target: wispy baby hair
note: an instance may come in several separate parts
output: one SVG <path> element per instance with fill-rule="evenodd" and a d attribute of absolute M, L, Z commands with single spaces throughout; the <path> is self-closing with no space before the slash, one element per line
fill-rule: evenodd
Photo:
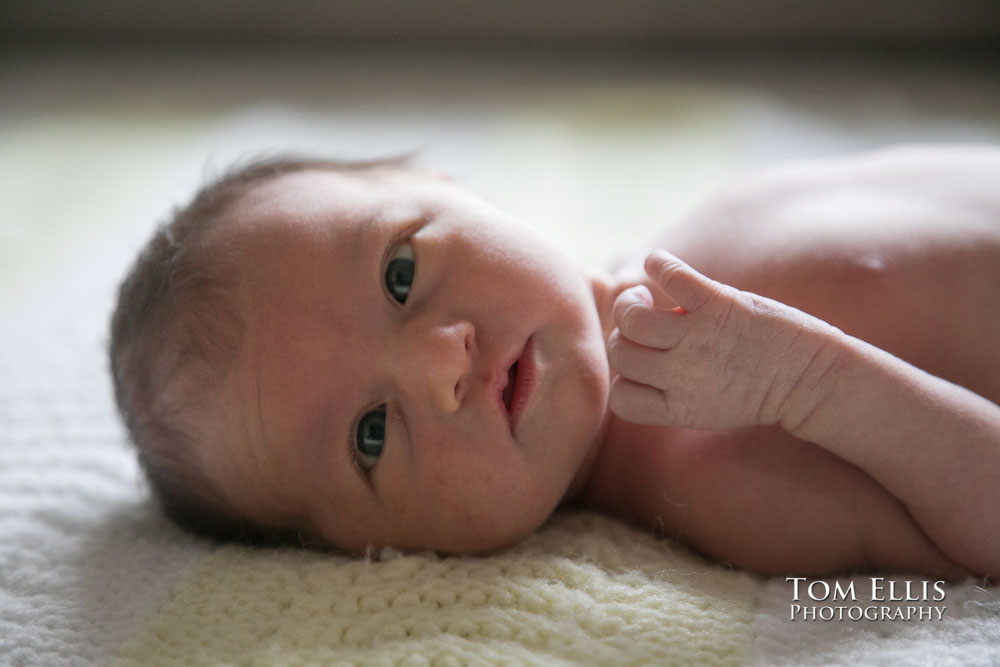
<path fill-rule="evenodd" d="M 164 510 L 178 524 L 202 536 L 251 544 L 303 543 L 306 529 L 290 520 L 284 525 L 266 525 L 241 511 L 224 493 L 202 457 L 205 447 L 232 447 L 237 433 L 225 431 L 219 386 L 239 356 L 247 323 L 237 307 L 236 295 L 243 249 L 232 233 L 222 238 L 212 233 L 223 225 L 237 225 L 241 222 L 228 215 L 241 197 L 263 183 L 289 173 L 318 170 L 352 173 L 405 166 L 405 159 L 354 162 L 283 156 L 257 160 L 234 167 L 200 189 L 189 204 L 176 210 L 168 220 L 157 227 L 120 286 L 117 306 L 111 320 L 110 361 L 117 406 L 138 453 L 139 462 Z"/>

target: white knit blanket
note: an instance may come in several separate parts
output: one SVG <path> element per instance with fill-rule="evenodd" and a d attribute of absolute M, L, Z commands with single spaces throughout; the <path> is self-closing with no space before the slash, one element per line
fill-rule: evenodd
<path fill-rule="evenodd" d="M 303 552 L 217 547 L 187 536 L 165 521 L 150 500 L 115 416 L 105 369 L 105 324 L 119 263 L 106 261 L 108 247 L 89 254 L 85 245 L 76 261 L 27 294 L 6 294 L 0 329 L 0 665 L 370 664 L 447 665 L 507 663 L 534 664 L 1000 664 L 1000 597 L 996 588 L 979 588 L 975 582 L 945 586 L 942 601 L 933 587 L 917 602 L 872 601 L 870 576 L 839 581 L 827 601 L 809 601 L 807 590 L 823 598 L 823 585 L 802 589 L 799 603 L 813 608 L 813 617 L 793 619 L 793 587 L 785 579 L 765 580 L 706 562 L 681 548 L 592 513 L 558 515 L 522 545 L 490 558 L 442 558 L 431 554 L 403 555 L 388 551 L 373 559 L 354 559 Z M 879 581 L 875 597 L 888 597 L 888 584 Z M 874 607 L 877 621 L 863 617 Z"/>

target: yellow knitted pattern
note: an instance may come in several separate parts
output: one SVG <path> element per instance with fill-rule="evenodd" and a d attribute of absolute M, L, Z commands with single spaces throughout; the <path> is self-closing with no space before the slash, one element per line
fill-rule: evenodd
<path fill-rule="evenodd" d="M 750 652 L 753 600 L 760 580 L 712 565 L 673 545 L 591 513 L 557 514 L 541 531 L 510 551 L 486 558 L 443 558 L 432 554 L 402 555 L 387 549 L 377 561 L 288 550 L 274 551 L 224 547 L 211 552 L 175 591 L 173 598 L 120 653 L 119 665 L 251 665 L 362 664 L 366 665 L 587 664 L 740 664 Z"/>

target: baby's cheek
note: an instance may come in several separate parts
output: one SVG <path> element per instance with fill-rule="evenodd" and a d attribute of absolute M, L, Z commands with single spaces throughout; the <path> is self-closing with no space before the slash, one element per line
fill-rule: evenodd
<path fill-rule="evenodd" d="M 445 550 L 453 553 L 488 554 L 515 544 L 536 531 L 552 511 L 538 511 L 537 503 L 531 501 L 525 489 L 514 485 L 503 485 L 494 477 L 483 477 L 476 486 L 466 488 L 473 493 L 460 497 L 449 498 L 445 504 L 446 510 L 436 520 L 448 522 L 445 531 L 448 546 Z"/>

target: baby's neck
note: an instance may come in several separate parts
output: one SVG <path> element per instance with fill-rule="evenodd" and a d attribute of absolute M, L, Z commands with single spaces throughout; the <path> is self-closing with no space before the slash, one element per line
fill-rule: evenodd
<path fill-rule="evenodd" d="M 594 299 L 595 306 L 601 325 L 604 340 L 607 341 L 609 335 L 615 327 L 613 320 L 612 313 L 615 300 L 619 294 L 633 283 L 599 270 L 591 270 L 587 272 L 587 277 Z"/>
<path fill-rule="evenodd" d="M 594 297 L 594 302 L 601 325 L 603 339 L 605 343 L 615 327 L 612 315 L 615 300 L 620 293 L 635 282 L 620 279 L 602 271 L 592 270 L 587 275 Z M 567 504 L 572 504 L 578 501 L 592 480 L 602 455 L 610 426 L 614 416 L 606 409 L 598 434 L 584 460 L 578 469 L 563 500 Z"/>
<path fill-rule="evenodd" d="M 607 412 L 600 428 L 600 435 L 593 443 L 584 460 L 578 469 L 567 491 L 562 500 L 562 504 L 569 505 L 577 504 L 590 484 L 603 451 L 608 424 L 611 414 Z"/>

